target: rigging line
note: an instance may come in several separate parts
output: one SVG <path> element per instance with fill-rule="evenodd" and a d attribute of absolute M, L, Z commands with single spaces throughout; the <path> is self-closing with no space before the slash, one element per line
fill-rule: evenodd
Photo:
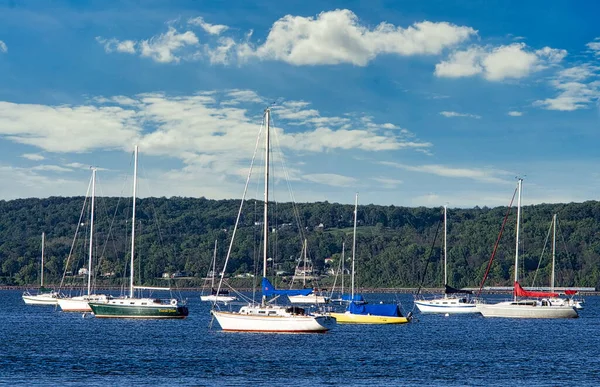
<path fill-rule="evenodd" d="M 428 266 L 432 256 L 434 247 L 435 247 L 435 242 L 436 242 L 440 227 L 441 226 L 443 217 L 439 218 L 438 222 L 435 235 L 431 245 L 430 250 L 425 266 L 420 282 L 419 286 L 415 295 L 416 298 L 419 294 L 423 285 L 427 271 Z M 414 305 L 413 308 L 414 310 Z"/>
<path fill-rule="evenodd" d="M 542 252 L 541 253 L 536 270 L 534 276 L 531 286 L 534 287 L 538 273 L 539 270 L 541 265 L 541 262 L 545 253 L 546 247 L 552 230 L 553 222 L 551 222 L 545 240 Z"/>
<path fill-rule="evenodd" d="M 71 246 L 69 254 L 66 261 L 62 279 L 59 285 L 59 289 L 62 288 L 71 257 L 74 250 L 75 245 L 78 232 L 80 228 L 85 211 L 87 200 L 89 196 L 92 184 L 92 178 L 91 176 L 89 183 L 84 202 L 80 215 Z"/>
<path fill-rule="evenodd" d="M 478 298 L 480 295 L 484 284 L 487 278 L 500 241 L 502 235 L 509 215 L 518 189 L 516 187 L 502 223 L 500 232 L 494 246 L 492 254 L 489 261 L 483 278 L 481 283 L 476 297 Z"/>
<path fill-rule="evenodd" d="M 236 220 L 232 234 L 226 257 L 223 270 L 220 274 L 220 280 L 217 289 L 217 293 L 218 295 L 223 282 L 225 270 L 229 261 L 231 254 L 233 244 L 237 230 L 238 225 L 241 217 L 242 211 L 248 188 L 250 181 L 251 176 L 259 146 L 260 136 L 263 130 L 263 125 L 261 124 L 257 138 L 254 151 L 252 158 L 251 164 L 248 173 L 242 197 Z M 213 304 L 213 310 L 217 303 L 215 298 L 215 302 Z M 265 126 L 264 126 L 266 131 L 266 124 Z M 264 124 L 264 117 L 263 122 Z"/>

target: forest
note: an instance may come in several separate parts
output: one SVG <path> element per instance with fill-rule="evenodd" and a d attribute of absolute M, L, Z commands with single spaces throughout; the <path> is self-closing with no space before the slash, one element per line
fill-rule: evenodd
<path fill-rule="evenodd" d="M 250 200 L 243 207 L 233 244 L 231 238 L 240 206 L 240 200 L 211 200 L 204 198 L 137 198 L 135 233 L 135 282 L 144 285 L 163 284 L 166 277 L 178 287 L 202 287 L 211 267 L 216 240 L 217 271 L 221 271 L 230 245 L 232 254 L 224 274 L 234 282 L 262 276 L 262 202 Z M 0 285 L 23 286 L 40 286 L 41 234 L 45 233 L 44 254 L 44 283 L 51 285 L 83 285 L 89 254 L 90 204 L 86 197 L 52 197 L 41 199 L 20 199 L 0 202 Z M 355 261 L 357 286 L 371 288 L 441 287 L 443 283 L 443 208 L 358 205 Z M 520 240 L 521 283 L 527 286 L 548 286 L 552 269 L 552 216 L 557 213 L 555 261 L 556 286 L 600 287 L 600 201 L 589 201 L 582 203 L 542 204 L 523 207 Z M 308 260 L 320 286 L 331 286 L 343 255 L 347 284 L 352 255 L 354 206 L 325 202 L 310 203 L 271 203 L 269 229 L 269 276 L 280 276 L 280 281 L 287 280 L 302 261 L 302 245 L 306 238 Z M 509 212 L 504 230 L 486 282 L 486 286 L 511 286 L 514 271 L 516 207 L 476 208 L 449 208 L 447 214 L 447 239 L 448 283 L 456 287 L 478 287 L 482 280 L 505 216 Z M 96 285 L 117 286 L 128 282 L 131 247 L 131 198 L 97 197 L 96 201 L 92 243 L 93 277 Z"/>

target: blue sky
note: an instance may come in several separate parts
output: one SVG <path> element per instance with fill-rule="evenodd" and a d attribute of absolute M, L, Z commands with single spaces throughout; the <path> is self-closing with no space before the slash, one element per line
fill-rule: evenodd
<path fill-rule="evenodd" d="M 85 195 L 92 165 L 98 166 L 99 195 L 130 195 L 131 152 L 135 143 L 140 147 L 140 196 L 240 198 L 264 108 L 271 104 L 278 145 L 275 158 L 279 166 L 283 154 L 296 201 L 352 203 L 358 191 L 361 204 L 468 207 L 507 205 L 516 184 L 515 176 L 524 176 L 524 204 L 594 201 L 600 196 L 600 30 L 596 20 L 600 7 L 596 2 L 538 1 L 280 1 L 245 1 L 0 1 L 0 199 Z M 290 197 L 282 194 L 275 198 L 287 202 Z M 260 195 L 254 187 L 251 196 Z"/>

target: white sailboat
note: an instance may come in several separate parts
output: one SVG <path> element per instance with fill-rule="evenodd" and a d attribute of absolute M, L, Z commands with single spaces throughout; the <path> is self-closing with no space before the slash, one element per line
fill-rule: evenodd
<path fill-rule="evenodd" d="M 101 294 L 93 294 L 91 288 L 92 272 L 93 245 L 95 194 L 96 168 L 92 168 L 91 206 L 90 217 L 89 251 L 88 255 L 87 290 L 87 294 L 85 295 L 70 297 L 66 297 L 58 299 L 58 304 L 63 312 L 93 312 L 89 305 L 89 302 L 93 301 L 100 302 L 106 302 L 108 296 Z"/>
<path fill-rule="evenodd" d="M 325 315 L 314 315 L 307 313 L 302 307 L 278 305 L 267 301 L 267 295 L 274 290 L 267 279 L 268 239 L 269 234 L 268 213 L 269 191 L 269 155 L 270 109 L 266 108 L 264 116 L 265 124 L 265 158 L 264 181 L 263 258 L 263 292 L 262 299 L 260 304 L 253 302 L 241 307 L 239 311 L 223 311 L 218 309 L 218 304 L 214 303 L 211 313 L 224 331 L 247 332 L 299 333 L 316 333 L 328 331 L 335 323 L 335 319 Z M 245 197 L 243 197 L 242 202 L 232 237 L 225 265 L 227 264 L 231 252 L 231 248 Z M 221 273 L 221 280 L 217 289 L 220 290 L 223 277 Z"/>
<path fill-rule="evenodd" d="M 45 238 L 45 234 L 43 231 L 42 236 L 42 242 L 40 272 L 40 287 L 37 294 L 34 294 L 29 291 L 25 291 L 22 296 L 23 301 L 28 305 L 57 305 L 60 294 L 54 290 L 48 289 L 44 287 L 44 260 Z"/>
<path fill-rule="evenodd" d="M 136 144 L 134 152 L 134 172 L 133 185 L 132 224 L 130 268 L 130 279 L 129 296 L 123 297 L 110 297 L 105 300 L 99 300 L 88 303 L 96 318 L 126 318 L 149 319 L 183 319 L 188 316 L 189 312 L 185 301 L 179 300 L 175 298 L 165 299 L 134 296 L 135 289 L 142 290 L 161 290 L 170 291 L 171 288 L 135 286 L 134 281 L 135 234 L 135 228 L 137 180 L 138 148 Z"/>
<path fill-rule="evenodd" d="M 559 305 L 551 303 L 551 298 L 559 296 L 553 292 L 542 292 L 530 291 L 523 289 L 519 283 L 518 271 L 519 267 L 519 240 L 521 209 L 522 178 L 518 178 L 518 185 L 517 215 L 516 232 L 515 273 L 514 282 L 514 297 L 512 301 L 506 301 L 494 304 L 478 303 L 476 305 L 477 310 L 485 317 L 522 318 L 574 318 L 578 317 L 578 313 L 574 307 L 566 305 Z"/>
<path fill-rule="evenodd" d="M 444 209 L 444 284 L 445 290 L 443 296 L 430 299 L 416 299 L 414 303 L 422 313 L 464 314 L 471 313 L 478 313 L 474 301 L 467 296 L 473 292 L 466 290 L 455 289 L 448 285 L 447 278 L 447 207 L 445 204 Z"/>
<path fill-rule="evenodd" d="M 584 301 L 581 299 L 575 299 L 574 296 L 577 292 L 572 290 L 565 290 L 565 294 L 569 297 L 565 298 L 557 297 L 552 297 L 548 300 L 553 304 L 558 305 L 562 305 L 571 306 L 577 309 L 583 309 L 583 305 Z M 554 213 L 552 223 L 553 236 L 552 251 L 552 267 L 550 283 L 550 291 L 555 293 L 555 283 L 556 241 L 556 237 L 557 215 Z"/>
<path fill-rule="evenodd" d="M 289 301 L 293 304 L 324 304 L 330 301 L 329 297 L 317 293 L 313 290 L 311 293 L 307 294 L 288 295 Z M 304 256 L 303 263 L 303 268 L 302 272 L 303 278 L 303 289 L 306 285 L 306 271 L 310 271 L 312 275 L 312 264 L 309 270 L 307 264 L 307 239 L 304 240 L 303 249 Z"/>
<path fill-rule="evenodd" d="M 215 290 L 214 284 L 216 268 L 217 242 L 215 239 L 215 243 L 213 255 L 212 266 L 210 271 L 211 283 L 211 294 L 203 295 L 200 296 L 201 301 L 210 302 L 230 302 L 236 300 L 236 296 L 230 296 L 228 290 L 220 289 L 218 292 L 216 288 Z"/>

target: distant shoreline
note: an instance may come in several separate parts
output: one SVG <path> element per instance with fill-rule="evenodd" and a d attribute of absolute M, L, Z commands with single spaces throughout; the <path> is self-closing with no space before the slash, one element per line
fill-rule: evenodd
<path fill-rule="evenodd" d="M 355 293 L 363 293 L 367 294 L 372 293 L 391 293 L 413 294 L 417 293 L 418 288 L 358 288 Z M 511 294 L 513 289 L 494 288 L 496 289 L 483 289 L 480 294 Z M 37 286 L 0 286 L 0 291 L 5 290 L 20 290 L 22 291 L 39 288 Z M 420 294 L 440 294 L 443 292 L 443 288 L 421 288 Z M 102 286 L 100 287 L 96 287 L 95 290 L 106 291 L 118 291 L 124 289 L 120 286 Z M 195 287 L 183 287 L 181 288 L 173 288 L 172 291 L 194 291 L 201 292 L 206 289 Z M 578 292 L 579 295 L 592 295 L 590 296 L 600 295 L 600 291 L 586 289 Z M 84 290 L 88 287 L 82 286 L 65 288 L 69 290 Z M 236 291 L 245 292 L 251 292 L 253 288 L 240 288 Z M 468 290 L 472 290 L 474 294 L 479 290 L 475 288 L 467 288 Z M 51 289 L 57 287 L 49 286 L 47 287 Z M 561 292 L 562 288 L 555 291 Z"/>

